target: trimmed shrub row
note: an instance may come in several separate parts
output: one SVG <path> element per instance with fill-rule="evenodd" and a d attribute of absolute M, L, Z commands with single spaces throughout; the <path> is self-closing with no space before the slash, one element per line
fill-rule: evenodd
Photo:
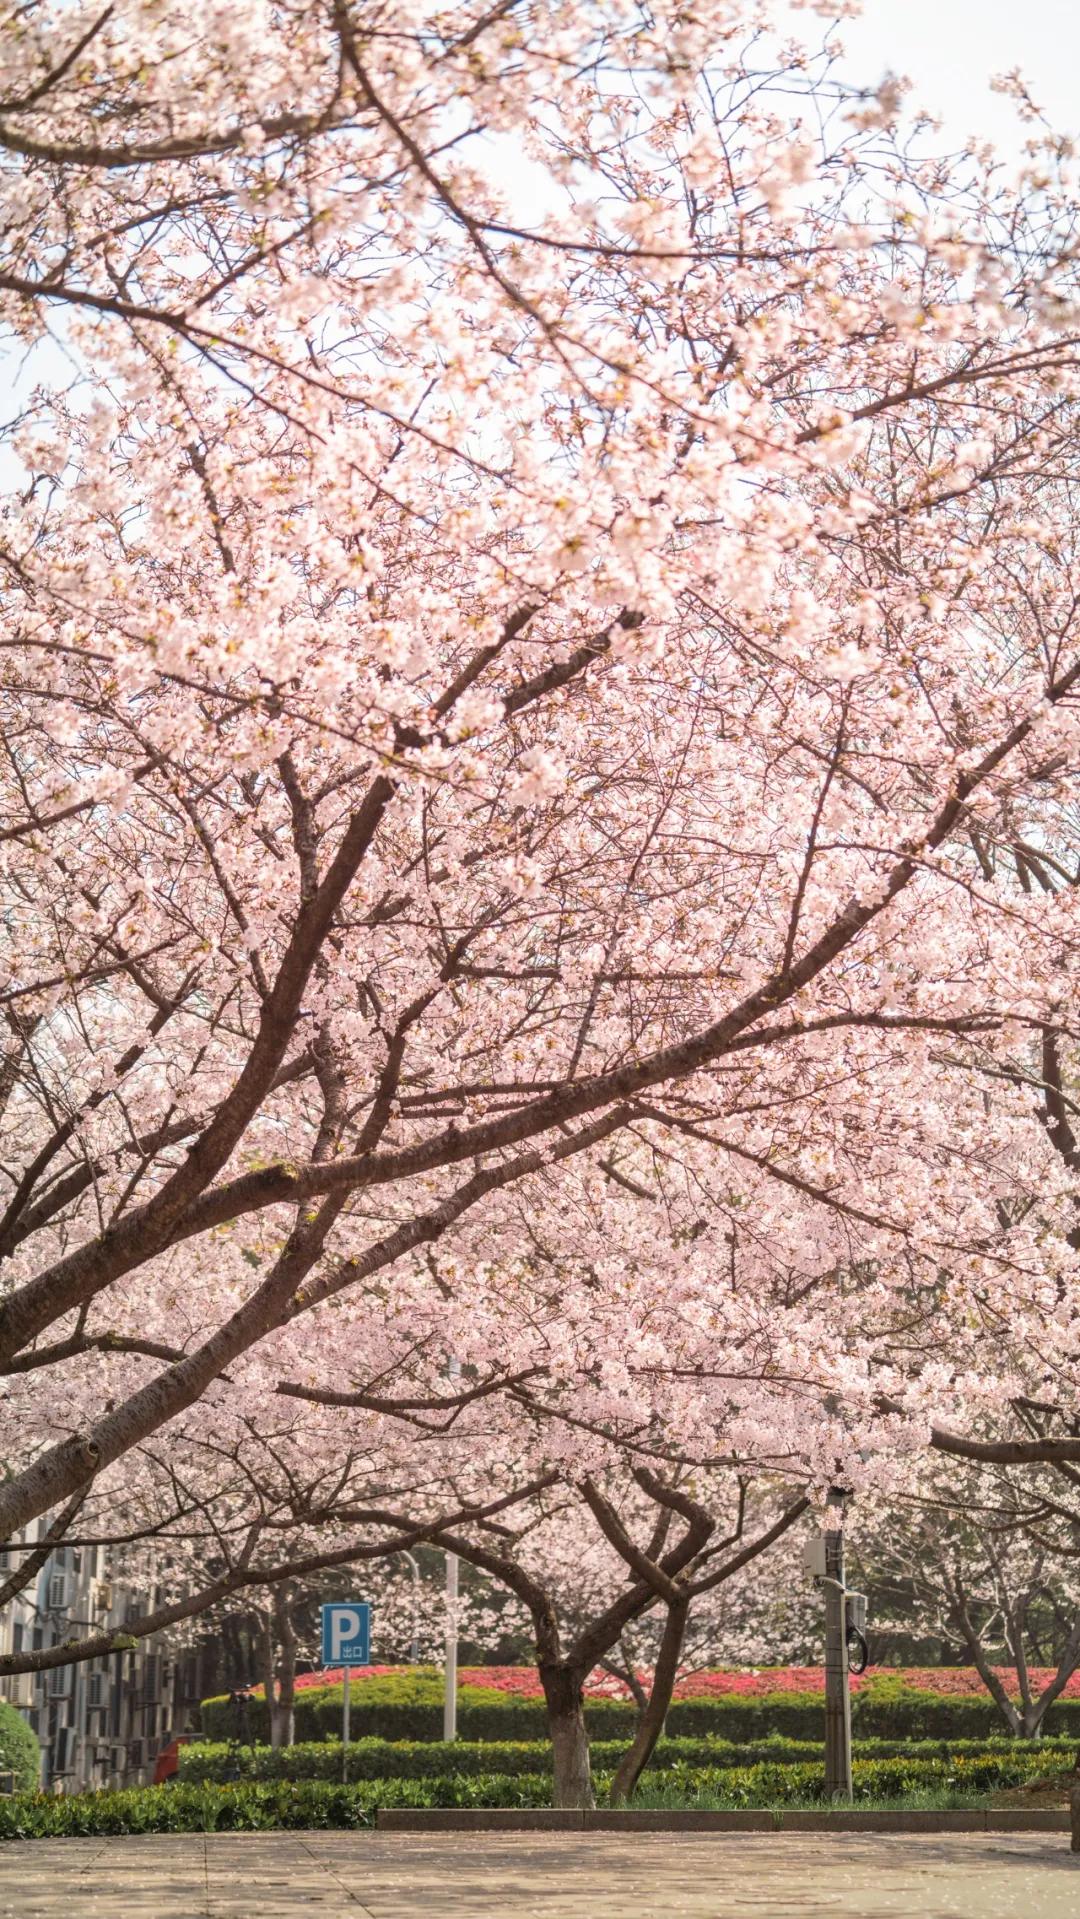
<path fill-rule="evenodd" d="M 472 1776 L 453 1774 L 422 1780 L 369 1781 L 346 1787 L 321 1781 L 182 1782 L 167 1786 L 71 1795 L 21 1794 L 0 1803 L 0 1839 L 190 1831 L 342 1828 L 368 1825 L 377 1806 L 446 1807 L 544 1806 L 550 1804 L 550 1779 L 542 1772 L 509 1776 L 491 1773 Z M 854 1795 L 858 1802 L 930 1789 L 973 1796 L 1004 1787 L 1068 1764 L 1068 1754 L 1054 1755 L 1049 1767 L 1045 1751 L 1013 1751 L 949 1759 L 860 1759 L 854 1763 Z M 738 1808 L 777 1806 L 825 1797 L 821 1764 L 761 1764 L 744 1768 L 671 1767 L 651 1777 L 653 1787 L 687 1803 L 702 1799 Z M 602 1797 L 611 1781 L 598 1773 L 597 1788 Z"/>
<path fill-rule="evenodd" d="M 856 1736 L 895 1740 L 983 1740 L 1004 1730 L 1000 1716 L 990 1697 L 948 1697 L 915 1688 L 885 1677 L 871 1682 L 852 1697 L 852 1720 Z M 817 1742 L 822 1738 L 823 1702 L 817 1695 L 792 1693 L 688 1699 L 673 1703 L 666 1724 L 671 1738 L 718 1738 L 743 1747 L 777 1736 L 796 1742 Z M 371 1680 L 352 1683 L 350 1698 L 352 1725 L 358 1735 L 392 1742 L 441 1740 L 442 1705 L 434 1696 L 429 1703 L 418 1683 L 409 1698 L 395 1698 L 390 1680 Z M 458 1724 L 463 1741 L 531 1742 L 546 1739 L 548 1728 L 543 1701 L 522 1699 L 475 1686 L 459 1689 Z M 297 1695 L 295 1718 L 298 1743 L 338 1738 L 341 1729 L 342 1687 L 309 1688 Z M 630 1703 L 591 1700 L 584 1711 L 591 1739 L 626 1742 L 631 1737 L 636 1714 Z M 225 1742 L 234 1730 L 227 1698 L 203 1701 L 200 1726 L 206 1738 Z M 1080 1699 L 1058 1700 L 1047 1715 L 1046 1734 L 1080 1739 Z M 249 1705 L 249 1736 L 259 1744 L 269 1741 L 267 1702 L 255 1698 Z"/>
<path fill-rule="evenodd" d="M 66 1796 L 42 1793 L 22 1794 L 0 1802 L 0 1839 L 228 1830 L 314 1829 L 363 1826 L 371 1823 L 370 1792 L 313 1781 L 261 1783 L 248 1781 L 238 1785 L 186 1784 L 92 1792 Z"/>
<path fill-rule="evenodd" d="M 855 1802 L 898 1797 L 918 1791 L 932 1790 L 976 1796 L 1070 1768 L 1072 1749 L 1051 1755 L 1032 1746 L 992 1754 L 911 1760 L 904 1757 L 853 1760 L 853 1797 Z M 823 1765 L 779 1765 L 768 1763 L 739 1769 L 700 1769 L 684 1774 L 674 1767 L 652 1783 L 691 1795 L 711 1790 L 727 1804 L 737 1807 L 777 1806 L 803 1799 L 825 1799 Z"/>
<path fill-rule="evenodd" d="M 387 1679 L 353 1681 L 350 1688 L 351 1727 L 359 1735 L 395 1740 L 441 1741 L 443 1718 L 441 1691 L 433 1683 L 414 1678 L 410 1685 Z M 534 1740 L 546 1736 L 547 1722 L 543 1700 L 522 1700 L 489 1688 L 461 1686 L 458 1693 L 458 1725 L 463 1739 Z M 297 1694 L 295 1704 L 296 1739 L 301 1743 L 337 1737 L 341 1732 L 343 1687 L 339 1685 L 305 1689 Z M 233 1732 L 233 1715 L 226 1696 L 203 1700 L 200 1719 L 202 1733 L 212 1740 L 227 1740 Z M 609 1716 L 606 1737 L 618 1737 L 621 1727 L 634 1724 L 634 1709 L 620 1702 L 599 1702 L 599 1714 Z M 265 1699 L 253 1697 L 247 1708 L 250 1735 L 263 1744 L 269 1739 L 269 1715 Z M 601 1724 L 595 1730 L 603 1737 Z"/>
<path fill-rule="evenodd" d="M 349 1743 L 349 1777 L 353 1782 L 458 1776 L 548 1774 L 553 1770 L 550 1742 L 392 1742 L 368 1738 Z M 226 1781 L 238 1762 L 243 1776 L 258 1780 L 342 1780 L 342 1742 L 324 1741 L 274 1750 L 266 1745 L 243 1749 L 235 1756 L 225 1744 L 204 1742 L 180 1749 L 179 1776 L 182 1781 Z M 672 1768 L 726 1770 L 764 1763 L 776 1766 L 823 1764 L 823 1743 L 770 1740 L 744 1746 L 713 1739 L 666 1739 L 659 1743 L 649 1777 Z M 1051 1760 L 1058 1754 L 1068 1764 L 1075 1750 L 1073 1742 L 1047 1740 L 1026 1746 L 1003 1737 L 995 1740 L 903 1743 L 884 1740 L 860 1740 L 856 1754 L 858 1760 L 963 1760 L 1029 1752 Z M 625 1748 L 620 1742 L 598 1741 L 592 1745 L 592 1763 L 597 1772 L 613 1771 Z"/>

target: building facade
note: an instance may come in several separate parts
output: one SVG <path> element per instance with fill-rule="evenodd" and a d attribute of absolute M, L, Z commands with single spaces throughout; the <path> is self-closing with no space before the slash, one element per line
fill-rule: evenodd
<path fill-rule="evenodd" d="M 41 1783 L 46 1790 L 73 1791 L 94 1787 L 142 1784 L 150 1781 L 158 1753 L 176 1734 L 190 1728 L 199 1701 L 207 1689 L 207 1649 L 180 1647 L 155 1634 L 97 1660 L 68 1663 L 45 1671 L 0 1678 L 0 1695 L 21 1710 L 39 1739 L 42 1757 Z M 122 1581 L 105 1547 L 56 1548 L 25 1591 L 0 1610 L 0 1654 L 47 1648 L 109 1629 L 121 1636 L 132 1620 L 160 1603 L 161 1596 L 152 1582 L 137 1591 Z M 18 1565 L 33 1542 L 32 1532 L 23 1544 L 0 1556 L 0 1580 Z"/>

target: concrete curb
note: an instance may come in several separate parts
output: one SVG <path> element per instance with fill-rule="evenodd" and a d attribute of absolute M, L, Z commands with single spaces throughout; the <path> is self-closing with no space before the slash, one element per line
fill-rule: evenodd
<path fill-rule="evenodd" d="M 1070 1816 L 1066 1809 L 990 1809 L 943 1811 L 831 1809 L 822 1810 L 668 1811 L 658 1809 L 574 1811 L 542 1809 L 440 1809 L 410 1810 L 385 1808 L 377 1811 L 376 1824 L 380 1831 L 419 1833 L 574 1832 L 807 1833 L 815 1831 L 924 1834 L 970 1832 L 998 1833 L 1069 1832 Z"/>

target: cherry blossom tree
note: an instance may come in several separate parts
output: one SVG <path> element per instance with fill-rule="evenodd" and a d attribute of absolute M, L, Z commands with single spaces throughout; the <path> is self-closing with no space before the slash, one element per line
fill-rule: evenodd
<path fill-rule="evenodd" d="M 782 1538 L 808 1505 L 804 1495 L 756 1502 L 761 1511 L 748 1513 L 746 1484 L 716 1471 L 662 1476 L 639 1464 L 619 1470 L 619 1448 L 609 1441 L 607 1470 L 583 1471 L 583 1454 L 559 1464 L 568 1437 L 555 1421 L 546 1425 L 546 1458 L 533 1416 L 476 1414 L 453 1429 L 425 1426 L 426 1438 L 380 1415 L 377 1436 L 358 1437 L 341 1407 L 322 1415 L 306 1404 L 258 1433 L 249 1417 L 238 1421 L 225 1395 L 216 1420 L 208 1406 L 186 1435 L 175 1429 L 159 1459 L 146 1459 L 140 1487 L 125 1461 L 126 1503 L 120 1504 L 105 1472 L 84 1503 L 69 1543 L 124 1546 L 130 1567 L 152 1565 L 161 1603 L 125 1626 L 125 1641 L 197 1620 L 223 1604 L 266 1595 L 260 1653 L 275 1743 L 288 1743 L 297 1647 L 289 1610 L 298 1580 L 385 1561 L 423 1542 L 457 1554 L 514 1597 L 528 1620 L 551 1727 L 556 1804 L 593 1803 L 584 1711 L 584 1684 L 635 1621 L 659 1604 L 666 1617 L 639 1727 L 615 1781 L 616 1798 L 630 1793 L 662 1730 L 691 1610 Z M 116 1633 L 92 1631 L 58 1646 L 4 1655 L 3 1672 L 39 1670 L 115 1651 Z"/>
<path fill-rule="evenodd" d="M 1073 160 L 1048 141 L 1012 188 L 974 154 L 936 157 L 905 141 L 894 96 L 845 96 L 824 56 L 781 55 L 756 7 L 460 6 L 438 17 L 357 4 L 199 14 L 129 1 L 97 13 L 69 5 L 18 16 L 0 120 L 8 226 L 4 316 L 39 380 L 7 437 L 16 479 L 2 516 L 3 1190 L 4 1538 L 140 1475 L 147 1448 L 197 1442 L 200 1425 L 336 1394 L 352 1418 L 452 1421 L 474 1449 L 463 1498 L 425 1497 L 404 1529 L 367 1500 L 360 1533 L 224 1569 L 222 1580 L 269 1585 L 313 1560 L 447 1537 L 481 1506 L 538 1495 L 531 1436 L 489 1501 L 478 1496 L 488 1407 L 561 1434 L 545 1470 L 610 1471 L 614 1445 L 665 1486 L 673 1468 L 824 1475 L 1011 1401 L 1020 1355 L 1046 1328 L 1065 1373 L 1080 1351 L 1070 1170 L 1029 1109 L 1039 1047 L 1071 1045 L 1076 889 L 1029 884 L 1048 859 L 1074 873 L 1077 321 Z M 651 1606 L 703 1549 L 686 1529 L 637 1579 Z M 497 177 L 509 144 L 528 157 L 542 210 L 525 224 Z"/>
<path fill-rule="evenodd" d="M 634 1527 L 624 1498 L 589 1475 L 581 1484 L 580 1496 L 610 1552 L 583 1582 L 597 1593 L 592 1607 L 583 1604 L 582 1582 L 573 1590 L 559 1545 L 588 1558 L 588 1534 L 581 1511 L 559 1514 L 561 1536 L 553 1546 L 534 1516 L 497 1545 L 444 1531 L 439 1536 L 448 1547 L 512 1592 L 529 1615 L 553 1748 L 554 1802 L 558 1807 L 594 1804 L 584 1706 L 584 1682 L 621 1642 L 628 1628 L 658 1602 L 665 1611 L 657 1655 L 633 1740 L 619 1763 L 612 1785 L 613 1804 L 631 1795 L 661 1735 L 678 1673 L 688 1620 L 694 1601 L 715 1591 L 763 1553 L 799 1518 L 809 1502 L 800 1496 L 758 1534 L 744 1539 L 746 1513 L 743 1491 L 737 1499 L 733 1529 L 717 1538 L 716 1495 L 673 1485 L 639 1467 L 631 1490 L 646 1500 L 647 1528 Z M 560 1603 L 568 1588 L 574 1594 L 568 1607 Z"/>
<path fill-rule="evenodd" d="M 3 1673 L 44 1671 L 75 1661 L 100 1658 L 139 1638 L 171 1628 L 180 1640 L 231 1605 L 262 1616 L 262 1630 L 255 1630 L 259 1660 L 285 1688 L 285 1708 L 298 1649 L 289 1617 L 300 1585 L 404 1552 L 445 1525 L 480 1526 L 539 1491 L 541 1480 L 524 1479 L 495 1496 L 477 1491 L 484 1473 L 475 1443 L 458 1447 L 452 1456 L 418 1465 L 415 1445 L 394 1449 L 391 1434 L 328 1459 L 326 1448 L 295 1419 L 258 1434 L 248 1421 L 207 1409 L 197 1432 L 172 1431 L 158 1455 L 146 1448 L 110 1474 L 102 1474 L 57 1525 L 8 1549 L 16 1564 L 0 1589 L 0 1604 L 26 1588 L 59 1540 L 76 1549 L 105 1547 L 123 1569 L 125 1581 L 155 1595 L 153 1607 L 116 1628 L 82 1630 L 62 1644 L 4 1655 Z M 413 1502 L 414 1518 L 402 1524 L 387 1501 Z"/>
<path fill-rule="evenodd" d="M 1026 1468 L 1049 1466 L 1064 1481 L 1073 1483 L 1080 1456 L 1080 1392 L 1075 1293 L 1075 1268 L 1066 1263 L 1052 1272 L 1051 1285 L 1040 1288 L 1040 1309 L 1026 1312 L 1015 1328 L 1006 1375 L 998 1382 L 998 1411 L 991 1428 L 965 1433 L 941 1422 L 931 1423 L 929 1438 L 935 1452 L 977 1467 Z M 995 1095 L 988 1090 L 999 1071 L 1027 1100 L 1029 1121 L 1052 1148 L 1048 1184 L 1066 1195 L 1067 1209 L 1061 1226 L 1065 1247 L 1080 1252 L 1080 1228 L 1076 1225 L 1080 1160 L 1076 1130 L 1078 1105 L 1075 1045 L 1049 1024 L 1025 1054 L 1000 1068 L 983 1061 L 973 1077 L 972 1093 L 985 1107 Z M 1025 892 L 1037 886 L 1048 896 L 1076 887 L 1080 869 L 1064 864 L 1056 847 L 1015 842 L 1010 850 Z M 1048 1218 L 1035 1193 L 1002 1199 L 1003 1216 L 1011 1220 L 1030 1215 L 1043 1232 Z"/>
<path fill-rule="evenodd" d="M 877 1605 L 908 1628 L 921 1626 L 961 1649 L 997 1706 L 1010 1734 L 1037 1738 L 1048 1711 L 1080 1663 L 1080 1589 L 1075 1571 L 1080 1550 L 1080 1516 L 1073 1487 L 1052 1471 L 1018 1473 L 1001 1467 L 944 1467 L 923 1467 L 913 1487 L 856 1516 L 854 1533 L 860 1569 L 873 1581 Z"/>

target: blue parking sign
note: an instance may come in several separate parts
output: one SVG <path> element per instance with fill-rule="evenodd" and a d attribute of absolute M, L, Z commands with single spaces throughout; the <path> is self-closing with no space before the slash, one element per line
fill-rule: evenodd
<path fill-rule="evenodd" d="M 322 1662 L 324 1668 L 335 1666 L 364 1666 L 370 1664 L 370 1643 L 371 1609 L 370 1602 L 325 1603 L 321 1608 Z"/>

